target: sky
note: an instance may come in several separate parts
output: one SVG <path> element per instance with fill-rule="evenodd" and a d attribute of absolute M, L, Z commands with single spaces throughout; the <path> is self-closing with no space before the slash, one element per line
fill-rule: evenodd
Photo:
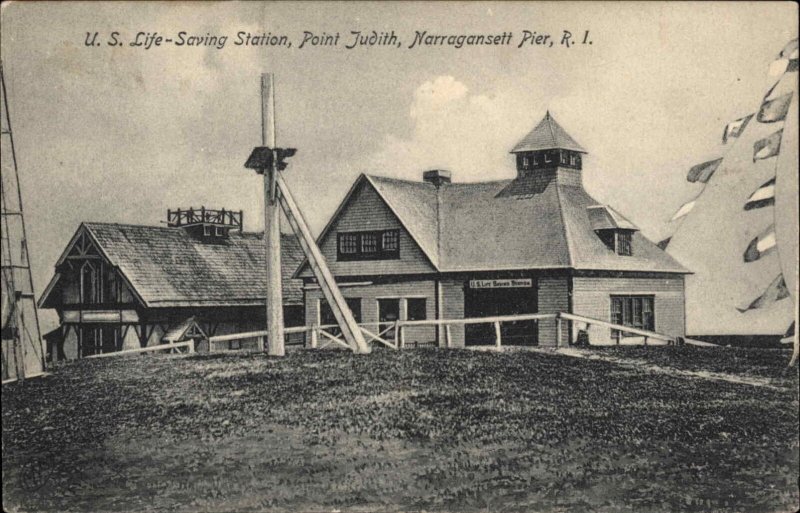
<path fill-rule="evenodd" d="M 253 147 L 261 144 L 259 74 L 275 73 L 277 145 L 299 149 L 284 175 L 315 234 L 320 231 L 360 172 L 418 180 L 425 169 L 448 168 L 457 182 L 511 178 L 516 174 L 510 150 L 548 111 L 589 153 L 583 163 L 584 183 L 589 193 L 623 213 L 655 242 L 670 234 L 672 213 L 698 191 L 684 179 L 691 165 L 719 156 L 723 125 L 751 112 L 770 84 L 767 67 L 786 43 L 797 36 L 797 4 L 760 2 L 650 3 L 395 2 L 385 3 L 19 3 L 2 4 L 2 56 L 21 183 L 37 296 L 50 280 L 56 260 L 82 220 L 158 225 L 166 220 L 166 210 L 194 206 L 243 210 L 246 230 L 263 229 L 262 179 L 242 166 Z M 416 30 L 443 35 L 512 33 L 512 45 L 472 47 L 429 46 L 409 49 Z M 177 46 L 132 47 L 128 44 L 140 30 L 175 39 L 178 33 L 230 36 L 225 48 Z M 345 48 L 351 31 L 396 33 L 402 46 Z M 233 46 L 238 31 L 287 35 L 293 47 Z M 340 33 L 340 46 L 299 47 L 306 31 L 316 35 Z M 551 35 L 555 46 L 517 46 L 525 30 Z M 590 44 L 567 47 L 558 44 L 565 29 L 579 40 L 588 29 Z M 85 46 L 86 34 L 98 31 L 100 46 Z M 110 32 L 119 31 L 123 46 L 107 46 Z"/>

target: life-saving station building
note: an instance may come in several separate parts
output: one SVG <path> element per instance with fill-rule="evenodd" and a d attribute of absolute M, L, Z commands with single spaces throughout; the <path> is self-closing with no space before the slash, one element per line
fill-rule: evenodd
<path fill-rule="evenodd" d="M 75 358 L 196 338 L 199 342 L 211 336 L 263 330 L 266 320 L 266 253 L 262 234 L 242 232 L 242 212 L 201 208 L 168 211 L 167 226 L 132 225 L 88 222 L 81 224 L 56 263 L 54 275 L 39 300 L 39 308 L 56 308 L 60 321 L 59 331 L 51 335 L 60 355 L 53 354 L 54 358 Z M 300 281 L 290 277 L 303 260 L 303 252 L 294 236 L 283 234 L 281 247 L 285 324 L 303 325 L 303 294 Z M 236 342 L 233 348 L 257 346 L 256 338 Z"/>
<path fill-rule="evenodd" d="M 359 176 L 317 240 L 319 245 L 358 323 L 390 323 L 397 320 L 453 319 L 534 313 L 566 312 L 675 336 L 685 335 L 684 276 L 688 271 L 641 233 L 636 226 L 611 207 L 594 200 L 582 186 L 582 156 L 587 152 L 549 114 L 511 150 L 516 160 L 516 179 L 476 183 L 453 183 L 450 172 L 438 170 L 425 171 L 421 182 L 366 175 Z M 554 320 L 502 323 L 504 344 L 556 345 L 557 328 Z M 306 262 L 293 275 L 304 282 L 305 324 L 333 324 L 333 317 Z M 493 343 L 492 325 L 452 325 L 452 346 Z M 407 326 L 405 345 L 444 345 L 443 329 L 432 326 Z M 592 326 L 589 333 L 591 343 L 609 343 L 620 334 L 599 326 Z M 563 344 L 576 337 L 576 325 L 562 331 Z"/>

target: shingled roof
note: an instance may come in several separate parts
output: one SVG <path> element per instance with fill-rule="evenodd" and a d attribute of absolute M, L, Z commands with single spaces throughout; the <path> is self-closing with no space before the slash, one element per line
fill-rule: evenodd
<path fill-rule="evenodd" d="M 147 307 L 261 305 L 266 299 L 266 251 L 261 233 L 239 233 L 232 230 L 227 239 L 210 242 L 199 241 L 182 228 L 86 222 L 78 230 L 86 230 L 105 258 L 118 269 Z M 281 263 L 283 278 L 283 298 L 285 304 L 302 304 L 302 281 L 291 279 L 293 271 L 302 263 L 304 254 L 294 235 L 282 234 Z M 48 292 L 39 303 L 46 304 Z"/>
<path fill-rule="evenodd" d="M 616 211 L 591 198 L 576 179 L 558 179 L 556 171 L 518 179 L 476 183 L 448 183 L 437 187 L 429 183 L 403 180 L 363 174 L 355 184 L 354 189 L 363 181 L 372 185 L 439 272 L 556 268 L 596 270 L 683 273 L 689 272 L 637 230 L 632 234 L 633 256 L 618 255 L 607 247 L 595 232 L 596 211 L 600 211 L 621 228 L 636 230 L 635 226 Z M 319 238 L 321 243 L 335 223 L 333 218 Z"/>
<path fill-rule="evenodd" d="M 563 149 L 586 153 L 586 150 L 569 135 L 555 120 L 548 111 L 545 116 L 533 130 L 523 137 L 511 151 L 513 153 L 553 149 Z"/>

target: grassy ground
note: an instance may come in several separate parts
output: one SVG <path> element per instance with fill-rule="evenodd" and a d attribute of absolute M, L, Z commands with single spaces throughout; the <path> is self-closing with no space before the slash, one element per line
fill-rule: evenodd
<path fill-rule="evenodd" d="M 364 358 L 337 351 L 298 351 L 281 360 L 247 354 L 131 357 L 70 363 L 46 378 L 3 387 L 3 493 L 5 510 L 50 511 L 250 511 L 257 510 L 344 511 L 446 510 L 451 511 L 748 511 L 796 511 L 798 504 L 798 405 L 796 369 L 777 389 L 658 374 L 605 362 L 550 354 L 521 352 L 497 354 L 458 350 L 419 349 L 402 352 L 378 351 Z M 695 348 L 649 348 L 648 356 L 676 366 L 717 365 L 726 357 L 725 372 L 780 372 L 788 358 L 764 357 L 761 352 L 734 358 L 720 348 L 718 358 Z"/>
<path fill-rule="evenodd" d="M 790 349 L 726 348 L 687 346 L 662 347 L 654 351 L 652 347 L 636 346 L 612 346 L 592 348 L 597 353 L 629 358 L 641 359 L 649 363 L 683 370 L 738 374 L 749 377 L 760 377 L 788 383 L 796 373 L 797 367 L 790 370 L 786 367 L 791 355 Z"/>

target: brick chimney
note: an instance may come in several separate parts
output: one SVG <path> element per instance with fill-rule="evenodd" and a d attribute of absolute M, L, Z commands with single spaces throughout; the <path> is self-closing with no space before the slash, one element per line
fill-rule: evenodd
<path fill-rule="evenodd" d="M 423 172 L 423 181 L 434 185 L 439 188 L 442 184 L 447 184 L 451 183 L 451 172 L 447 170 L 432 169 L 434 170 L 428 170 Z"/>

